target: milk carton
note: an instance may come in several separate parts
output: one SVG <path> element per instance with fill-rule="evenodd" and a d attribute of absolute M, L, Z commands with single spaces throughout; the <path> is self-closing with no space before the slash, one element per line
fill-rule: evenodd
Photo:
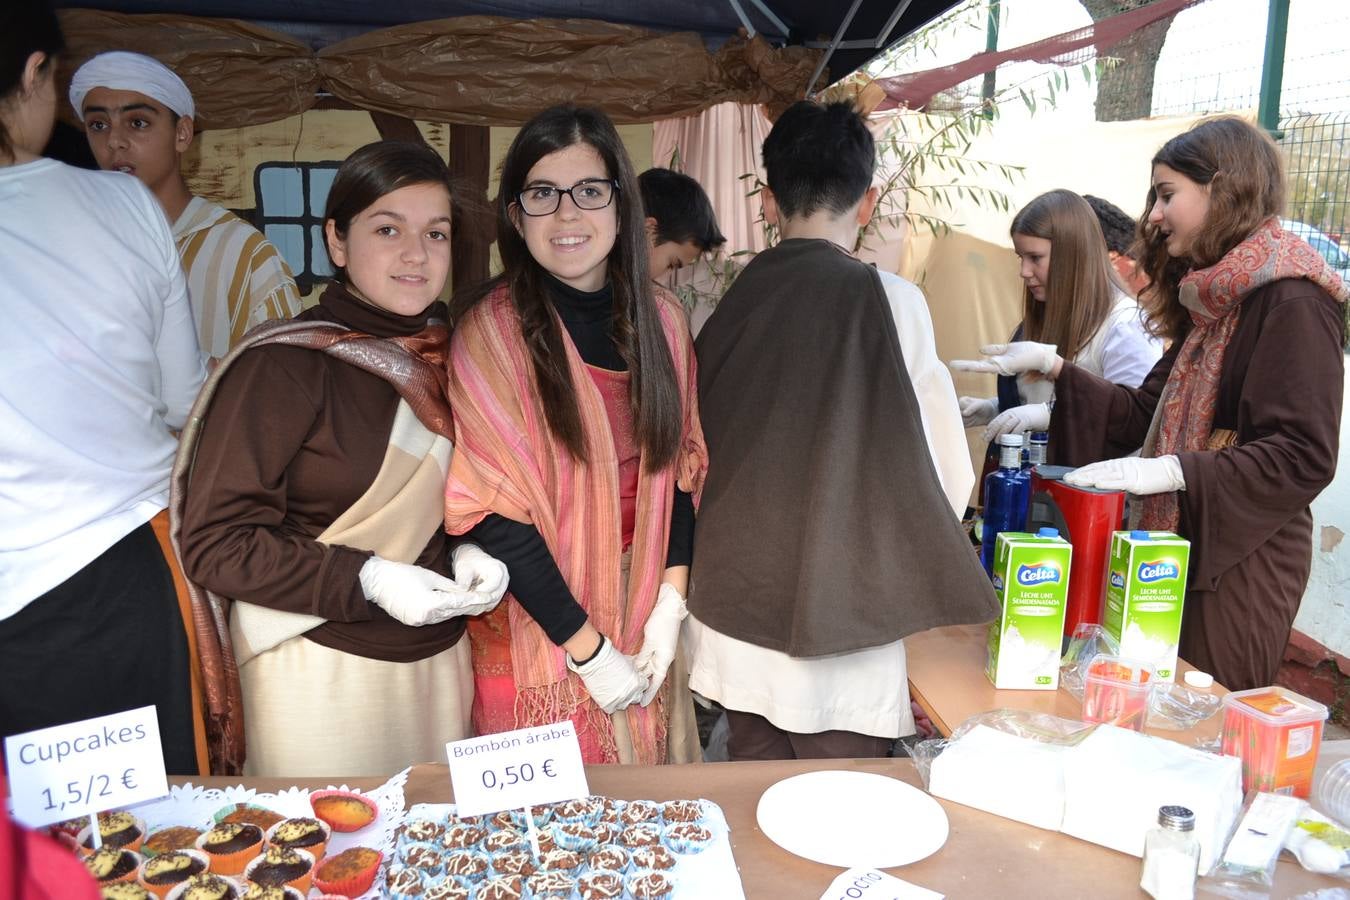
<path fill-rule="evenodd" d="M 1001 615 L 989 626 L 987 674 L 995 688 L 1049 690 L 1057 689 L 1072 547 L 1052 528 L 1042 528 L 1038 534 L 1003 532 L 997 536 L 992 581 L 1001 603 Z"/>
<path fill-rule="evenodd" d="M 1112 536 L 1103 619 L 1104 629 L 1120 642 L 1120 655 L 1152 664 L 1159 681 L 1174 681 L 1189 558 L 1189 541 L 1169 532 L 1119 531 Z"/>

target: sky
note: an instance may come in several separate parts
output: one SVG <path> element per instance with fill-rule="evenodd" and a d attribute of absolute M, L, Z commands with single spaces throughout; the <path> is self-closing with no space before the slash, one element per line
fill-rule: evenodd
<path fill-rule="evenodd" d="M 1209 0 L 1176 15 L 1158 64 L 1154 86 L 1154 114 L 1162 114 L 1254 108 L 1257 104 L 1269 0 Z M 1350 48 L 1345 40 L 1350 31 L 1350 0 L 1291 0 L 1286 50 L 1282 110 L 1308 112 L 1350 112 Z M 1077 0 L 1003 0 L 999 48 L 1015 47 L 1090 24 L 1090 17 Z M 934 67 L 960 61 L 985 49 L 984 19 L 976 14 L 968 26 L 944 32 L 934 54 L 925 50 L 905 65 L 908 70 Z M 1036 114 L 1092 119 L 1095 89 L 1073 70 L 1070 91 L 1059 96 L 1053 111 Z M 1033 83 L 1050 68 L 1036 63 L 1014 63 L 998 70 L 999 86 Z M 1025 115 L 1020 102 L 1004 106 L 1004 115 Z"/>

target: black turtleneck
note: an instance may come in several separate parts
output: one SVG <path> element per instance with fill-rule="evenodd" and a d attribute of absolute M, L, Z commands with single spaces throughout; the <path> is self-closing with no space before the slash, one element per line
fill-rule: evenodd
<path fill-rule="evenodd" d="M 519 523 L 491 513 L 468 535 L 509 567 L 510 591 L 553 642 L 560 645 L 572 637 L 586 622 L 588 617 L 569 589 L 542 536 L 533 525 Z M 612 288 L 608 283 L 596 292 L 584 292 L 546 275 L 555 308 L 581 358 L 589 365 L 613 371 L 627 371 L 628 366 L 618 351 L 612 335 L 613 303 Z M 676 488 L 673 505 L 666 567 L 689 565 L 692 558 L 694 511 L 691 494 Z"/>

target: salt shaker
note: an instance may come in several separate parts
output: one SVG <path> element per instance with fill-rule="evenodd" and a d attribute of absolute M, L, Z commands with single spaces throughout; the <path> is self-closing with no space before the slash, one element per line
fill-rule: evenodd
<path fill-rule="evenodd" d="M 1164 806 L 1159 809 L 1158 825 L 1146 834 L 1142 873 L 1140 887 L 1156 900 L 1193 900 L 1201 847 L 1194 833 L 1195 815 L 1190 809 L 1179 806 Z"/>

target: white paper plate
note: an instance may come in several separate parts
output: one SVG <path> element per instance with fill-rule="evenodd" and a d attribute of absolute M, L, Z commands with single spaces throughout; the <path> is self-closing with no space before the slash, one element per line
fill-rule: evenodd
<path fill-rule="evenodd" d="M 945 845 L 949 828 L 946 813 L 934 798 L 904 782 L 874 773 L 828 770 L 794 776 L 771 785 L 760 798 L 757 810 L 758 825 L 767 837 L 789 852 L 821 863 L 848 868 L 886 868 L 906 865 L 926 858 Z"/>

